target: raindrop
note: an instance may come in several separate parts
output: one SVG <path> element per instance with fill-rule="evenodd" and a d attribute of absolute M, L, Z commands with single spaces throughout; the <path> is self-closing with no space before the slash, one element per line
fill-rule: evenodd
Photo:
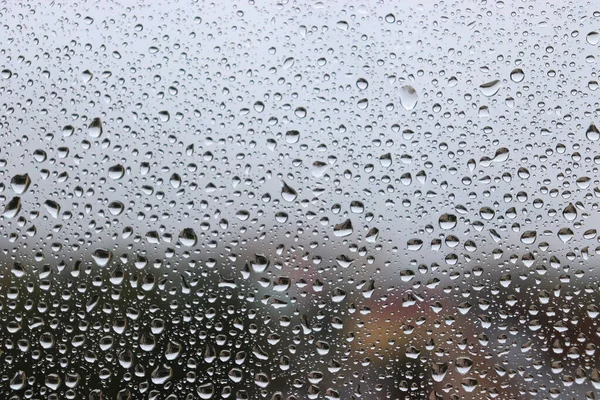
<path fill-rule="evenodd" d="M 100 118 L 94 118 L 88 127 L 88 133 L 90 137 L 94 138 L 98 138 L 102 135 L 103 131 L 103 127 L 102 122 Z"/>
<path fill-rule="evenodd" d="M 483 84 L 479 86 L 481 93 L 487 97 L 490 97 L 496 94 L 499 90 L 501 86 L 500 80 L 494 80 Z"/>
<path fill-rule="evenodd" d="M 10 219 L 14 218 L 18 214 L 21 209 L 21 198 L 19 197 L 13 197 L 5 206 L 2 215 L 5 218 Z"/>
<path fill-rule="evenodd" d="M 597 45 L 600 41 L 600 33 L 599 33 L 595 31 L 590 31 L 586 36 L 586 42 L 591 45 Z"/>
<path fill-rule="evenodd" d="M 289 130 L 291 131 L 287 131 L 285 137 L 286 142 L 290 144 L 294 144 L 298 142 L 300 138 L 300 132 L 296 130 Z"/>
<path fill-rule="evenodd" d="M 455 228 L 457 224 L 457 219 L 456 215 L 450 214 L 444 214 L 439 217 L 439 221 L 438 222 L 441 229 L 448 230 Z"/>
<path fill-rule="evenodd" d="M 523 70 L 519 68 L 517 68 L 510 72 L 510 77 L 513 82 L 518 83 L 522 82 L 524 79 L 525 75 Z"/>
<path fill-rule="evenodd" d="M 600 138 L 600 132 L 596 126 L 594 125 L 596 124 L 590 124 L 587 130 L 586 131 L 586 138 L 592 141 L 598 141 Z"/>
<path fill-rule="evenodd" d="M 83 83 L 87 83 L 93 78 L 93 74 L 88 70 L 86 70 L 81 73 L 81 80 Z"/>
<path fill-rule="evenodd" d="M 111 179 L 118 180 L 122 178 L 125 174 L 125 170 L 124 166 L 120 164 L 115 164 L 117 165 L 111 166 L 108 170 L 108 175 Z"/>
<path fill-rule="evenodd" d="M 352 223 L 350 219 L 347 219 L 347 220 L 339 224 L 335 225 L 333 230 L 336 237 L 345 237 L 351 235 L 353 232 L 353 228 Z"/>
<path fill-rule="evenodd" d="M 197 238 L 196 234 L 192 228 L 186 228 L 181 231 L 179 235 L 179 239 L 182 245 L 186 247 L 191 247 L 196 245 L 197 243 Z"/>
<path fill-rule="evenodd" d="M 265 107 L 264 103 L 259 101 L 258 101 L 254 103 L 253 107 L 256 112 L 260 113 L 264 111 Z"/>
<path fill-rule="evenodd" d="M 367 89 L 369 85 L 367 80 L 363 78 L 359 78 L 356 83 L 356 86 L 361 90 L 365 90 Z"/>
<path fill-rule="evenodd" d="M 282 182 L 281 195 L 283 199 L 287 202 L 292 202 L 298 197 L 297 192 L 283 181 Z"/>
<path fill-rule="evenodd" d="M 345 21 L 339 21 L 336 23 L 336 27 L 341 30 L 345 31 L 348 30 L 349 26 L 349 24 Z"/>
<path fill-rule="evenodd" d="M 418 99 L 418 95 L 415 89 L 412 86 L 407 85 L 400 87 L 400 101 L 403 108 L 408 111 L 412 110 L 416 107 Z"/>
<path fill-rule="evenodd" d="M 100 248 L 95 250 L 92 254 L 92 257 L 95 263 L 100 267 L 104 267 L 108 265 L 111 259 L 112 255 L 110 251 L 106 249 Z"/>

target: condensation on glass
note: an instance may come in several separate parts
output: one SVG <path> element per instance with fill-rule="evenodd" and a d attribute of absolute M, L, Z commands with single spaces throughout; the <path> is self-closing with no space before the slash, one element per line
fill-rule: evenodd
<path fill-rule="evenodd" d="M 598 75 L 600 6 L 591 1 L 405 1 L 401 2 L 271 1 L 70 2 L 59 0 L 31 2 L 6 1 L 0 7 L 0 394 L 2 399 L 329 399 L 594 399 L 600 389 L 599 358 L 598 210 L 600 149 Z"/>

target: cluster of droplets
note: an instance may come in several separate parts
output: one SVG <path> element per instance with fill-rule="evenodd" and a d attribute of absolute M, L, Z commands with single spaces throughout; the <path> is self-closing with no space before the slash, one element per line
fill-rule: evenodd
<path fill-rule="evenodd" d="M 158 17 L 156 6 L 135 8 L 120 5 L 8 5 L 0 11 L 3 60 L 0 65 L 0 214 L 1 237 L 0 304 L 3 398 L 234 399 L 451 398 L 593 398 L 600 385 L 597 357 L 598 277 L 593 264 L 600 251 L 597 223 L 599 119 L 595 59 L 600 37 L 593 27 L 600 14 L 581 1 L 562 6 L 527 3 L 512 7 L 501 1 L 466 8 L 460 1 L 394 5 L 280 2 L 268 10 L 253 2 L 172 7 Z"/>

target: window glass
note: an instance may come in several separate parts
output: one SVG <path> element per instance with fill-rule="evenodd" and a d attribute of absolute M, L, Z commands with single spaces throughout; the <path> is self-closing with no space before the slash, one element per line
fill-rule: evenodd
<path fill-rule="evenodd" d="M 598 365 L 598 214 L 600 147 L 598 77 L 600 6 L 595 2 L 475 1 L 162 1 L 5 2 L 0 10 L 0 399 L 329 399 L 594 399 L 600 387 Z"/>

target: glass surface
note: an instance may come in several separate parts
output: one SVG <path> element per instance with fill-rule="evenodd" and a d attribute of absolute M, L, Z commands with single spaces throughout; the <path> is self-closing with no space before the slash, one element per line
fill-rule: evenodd
<path fill-rule="evenodd" d="M 600 42 L 600 5 L 592 1 L 539 2 L 533 1 L 200 1 L 2 2 L 0 14 L 0 399 L 341 399 L 594 399 L 600 389 L 598 306 L 600 115 L 597 60 Z"/>

